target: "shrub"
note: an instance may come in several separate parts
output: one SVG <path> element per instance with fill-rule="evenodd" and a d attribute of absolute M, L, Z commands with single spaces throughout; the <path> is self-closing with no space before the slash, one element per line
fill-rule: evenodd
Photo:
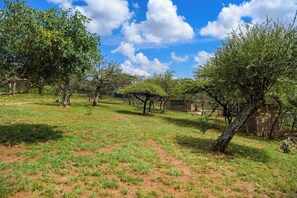
<path fill-rule="evenodd" d="M 203 116 L 201 120 L 201 121 L 200 125 L 201 131 L 204 135 L 206 131 L 211 128 L 211 124 L 209 118 L 207 116 Z"/>
<path fill-rule="evenodd" d="M 290 153 L 292 151 L 293 147 L 293 143 L 290 138 L 290 137 L 286 139 L 282 141 L 281 140 L 280 147 L 284 152 L 285 153 Z"/>

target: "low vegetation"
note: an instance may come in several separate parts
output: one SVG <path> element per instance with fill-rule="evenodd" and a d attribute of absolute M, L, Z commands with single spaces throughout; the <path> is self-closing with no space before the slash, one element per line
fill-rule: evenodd
<path fill-rule="evenodd" d="M 210 127 L 205 134 L 201 133 L 205 120 L 201 117 L 179 112 L 168 111 L 162 114 L 159 109 L 153 109 L 149 115 L 142 116 L 139 110 L 120 101 L 110 98 L 104 99 L 95 107 L 85 98 L 74 97 L 71 108 L 62 108 L 53 102 L 57 99 L 50 96 L 18 95 L 14 98 L 1 96 L 0 118 L 0 197 L 14 196 L 19 197 L 162 197 L 268 197 L 282 197 L 295 196 L 297 183 L 296 169 L 297 157 L 295 152 L 288 154 L 283 152 L 280 148 L 280 142 L 273 140 L 265 140 L 255 137 L 236 134 L 233 141 L 229 144 L 225 154 L 210 154 L 209 149 L 224 127 L 223 120 L 210 118 L 207 122 Z"/>

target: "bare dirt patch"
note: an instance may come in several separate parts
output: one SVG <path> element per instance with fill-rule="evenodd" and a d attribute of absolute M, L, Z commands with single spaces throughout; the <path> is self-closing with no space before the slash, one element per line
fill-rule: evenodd
<path fill-rule="evenodd" d="M 76 150 L 75 153 L 77 155 L 91 155 L 95 153 L 93 150 Z"/>
<path fill-rule="evenodd" d="M 148 143 L 151 149 L 153 149 L 160 157 L 162 163 L 171 164 L 173 168 L 174 168 L 181 171 L 183 173 L 181 177 L 186 183 L 186 181 L 190 181 L 192 177 L 192 171 L 190 167 L 184 162 L 175 158 L 168 154 L 161 148 L 159 144 L 152 140 L 149 140 Z"/>
<path fill-rule="evenodd" d="M 0 145 L 0 161 L 2 162 L 6 162 L 10 163 L 15 162 L 19 162 L 24 161 L 25 157 L 22 155 L 18 156 L 17 153 L 18 152 L 22 152 L 26 151 L 25 149 L 18 146 L 7 147 L 5 146 Z"/>
<path fill-rule="evenodd" d="M 127 143 L 125 142 L 119 142 L 121 143 L 116 143 L 108 146 L 106 147 L 100 148 L 99 151 L 105 154 L 109 154 L 110 153 L 115 149 L 119 147 L 121 147 L 125 145 L 127 145 Z"/>
<path fill-rule="evenodd" d="M 169 193 L 173 195 L 177 195 L 178 197 L 183 196 L 182 189 L 187 187 L 188 183 L 192 181 L 193 177 L 193 173 L 190 167 L 184 162 L 175 158 L 164 151 L 159 144 L 158 144 L 153 140 L 149 140 L 148 143 L 149 147 L 157 153 L 160 157 L 161 163 L 169 165 L 173 168 L 181 172 L 182 176 L 174 177 L 175 180 L 181 184 L 181 189 L 176 189 L 172 186 L 165 185 L 157 180 L 161 178 L 165 179 L 163 180 L 171 181 L 173 178 L 163 173 L 157 172 L 156 171 L 151 174 L 146 178 L 145 179 L 144 177 L 145 181 L 142 186 L 142 187 L 145 191 L 154 190 L 159 190 L 163 191 L 164 189 Z"/>

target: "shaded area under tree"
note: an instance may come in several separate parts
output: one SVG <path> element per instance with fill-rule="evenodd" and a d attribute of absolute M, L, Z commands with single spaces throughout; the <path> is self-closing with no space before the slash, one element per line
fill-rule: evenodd
<path fill-rule="evenodd" d="M 1 125 L 0 128 L 0 144 L 7 146 L 9 145 L 10 146 L 20 144 L 24 142 L 27 143 L 42 142 L 46 142 L 49 140 L 57 140 L 63 137 L 63 131 L 56 130 L 54 126 L 47 125 L 43 124 L 15 124 L 11 125 Z"/>
<path fill-rule="evenodd" d="M 242 157 L 256 162 L 260 162 L 264 163 L 269 161 L 269 157 L 267 153 L 263 150 L 258 148 L 250 147 L 248 146 L 235 144 L 231 142 L 228 147 L 225 153 L 227 154 L 226 157 Z M 179 136 L 176 136 L 176 141 L 180 146 L 192 149 L 193 152 L 201 153 L 205 153 L 209 152 L 209 148 L 210 148 L 214 141 L 214 139 L 204 139 L 196 137 L 190 136 L 183 135 Z"/>

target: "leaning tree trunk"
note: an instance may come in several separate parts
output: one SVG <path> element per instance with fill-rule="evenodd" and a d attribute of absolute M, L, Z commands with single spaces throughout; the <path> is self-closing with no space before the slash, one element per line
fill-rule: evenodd
<path fill-rule="evenodd" d="M 232 123 L 226 128 L 222 134 L 213 144 L 211 148 L 212 151 L 219 152 L 224 152 L 227 147 L 228 144 L 231 140 L 235 134 L 249 118 L 254 112 L 258 110 L 258 109 L 262 103 L 262 101 L 260 100 L 247 104 L 246 106 L 241 113 L 238 114 L 238 115 Z"/>
<path fill-rule="evenodd" d="M 273 122 L 269 133 L 269 140 L 272 140 L 273 138 L 273 134 L 275 130 L 275 128 L 277 124 L 282 113 L 282 110 L 280 109 L 277 115 L 277 116 Z"/>
<path fill-rule="evenodd" d="M 169 97 L 165 97 L 165 99 L 162 106 L 162 111 L 160 112 L 164 113 L 165 111 L 165 107 L 169 99 Z"/>
<path fill-rule="evenodd" d="M 62 99 L 62 105 L 66 107 L 66 106 L 70 105 L 70 97 L 71 95 L 67 92 L 69 92 L 70 84 L 69 80 L 65 81 L 63 92 Z"/>
<path fill-rule="evenodd" d="M 93 93 L 93 104 L 91 105 L 96 106 L 97 106 L 100 96 L 100 87 L 96 86 L 96 88 Z"/>

